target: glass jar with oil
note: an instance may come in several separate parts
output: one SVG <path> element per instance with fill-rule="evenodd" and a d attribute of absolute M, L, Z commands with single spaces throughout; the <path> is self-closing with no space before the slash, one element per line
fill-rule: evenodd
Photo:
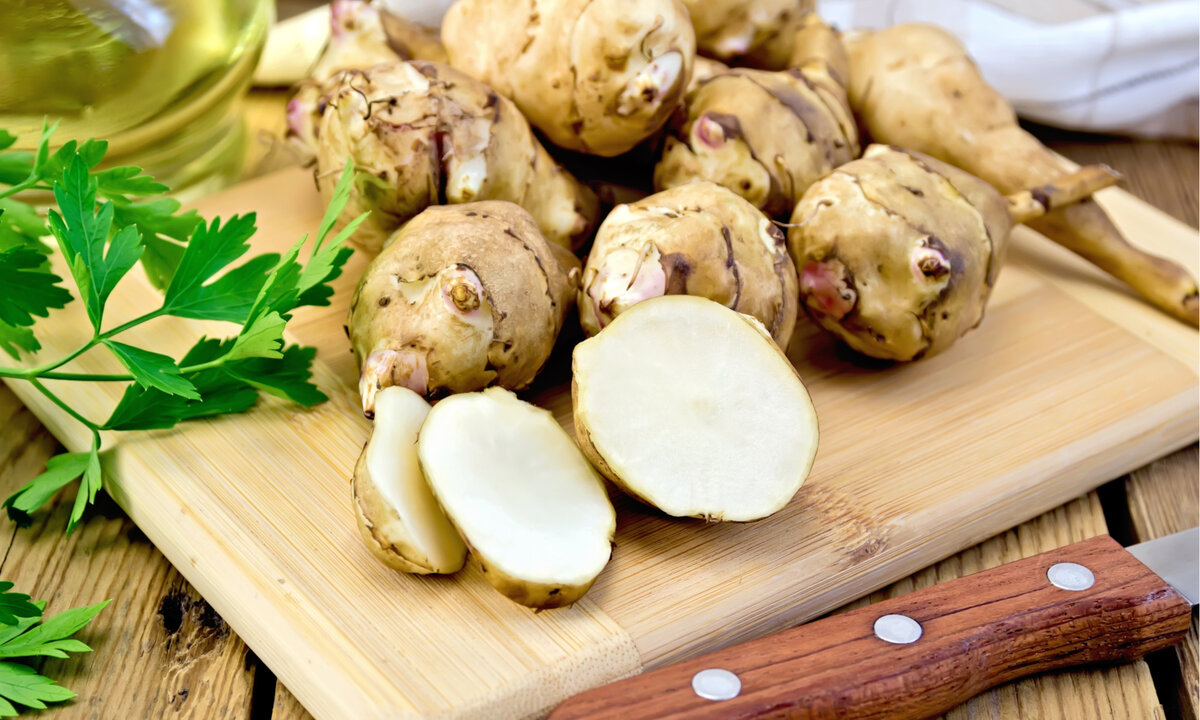
<path fill-rule="evenodd" d="M 0 4 L 0 127 L 18 135 L 17 148 L 35 149 L 43 121 L 59 122 L 53 142 L 92 138 L 109 140 L 107 163 L 139 165 L 175 190 L 194 194 L 232 182 L 239 173 L 243 155 L 244 132 L 235 102 L 247 88 L 273 16 L 273 0 L 3 0 Z"/>

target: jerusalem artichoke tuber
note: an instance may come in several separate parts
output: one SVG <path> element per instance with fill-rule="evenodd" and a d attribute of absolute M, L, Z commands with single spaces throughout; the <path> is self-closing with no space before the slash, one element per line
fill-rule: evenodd
<path fill-rule="evenodd" d="M 695 50 L 694 36 L 687 12 L 677 0 L 522 0 L 458 0 L 443 19 L 442 38 L 453 66 L 489 84 L 512 101 L 551 142 L 564 148 L 610 157 L 625 152 L 660 129 L 678 104 L 690 77 Z"/>
<path fill-rule="evenodd" d="M 573 299 L 578 283 L 578 261 L 568 252 L 545 241 L 528 213 L 510 202 L 488 201 L 458 205 L 430 207 L 405 224 L 365 271 L 352 298 L 348 334 L 362 371 L 360 386 L 364 412 L 371 413 L 376 392 L 390 385 L 403 385 L 424 396 L 478 390 L 493 384 L 516 390 L 529 384 L 547 359 Z"/>
<path fill-rule="evenodd" d="M 786 216 L 813 181 L 859 154 L 857 132 L 843 88 L 846 59 L 834 31 L 812 14 L 803 19 L 796 43 L 797 65 L 784 73 L 735 68 L 712 76 L 687 94 L 683 106 L 671 120 L 661 159 L 654 170 L 654 182 L 657 189 L 674 187 L 699 179 L 713 181 L 734 191 L 771 216 Z"/>
<path fill-rule="evenodd" d="M 1051 181 L 1072 169 L 1070 164 L 1054 154 L 1018 125 L 1013 109 L 1001 95 L 986 83 L 959 40 L 939 28 L 919 25 L 898 25 L 882 31 L 854 33 L 845 39 L 851 62 L 850 101 L 873 139 L 923 152 L 969 171 L 1006 193 Z M 1031 222 L 1031 227 L 1078 254 L 1131 287 L 1160 309 L 1192 325 L 1197 325 L 1199 304 L 1196 281 L 1186 269 L 1167 259 L 1153 256 L 1130 244 L 1096 201 L 1086 200 Z"/>
<path fill-rule="evenodd" d="M 760 320 L 781 348 L 786 349 L 798 314 L 797 274 L 787 250 L 784 233 L 752 205 L 724 187 L 701 181 L 670 189 L 614 209 L 601 225 L 585 266 L 579 300 L 581 323 L 588 334 L 592 336 L 635 303 L 664 294 L 687 294 L 705 297 Z"/>
<path fill-rule="evenodd" d="M 377 251 L 390 233 L 429 205 L 492 199 L 516 202 L 531 213 L 546 238 L 569 249 L 587 239 L 599 207 L 594 194 L 550 158 L 513 104 L 480 82 L 444 65 L 423 61 L 399 62 L 343 73 L 326 106 L 319 125 L 318 184 L 324 194 L 332 193 L 338 173 L 349 157 L 360 171 L 340 223 L 369 210 L 371 214 L 352 239 L 369 250 Z"/>
<path fill-rule="evenodd" d="M 809 188 L 794 213 L 787 240 L 799 273 L 802 302 L 812 318 L 862 354 L 906 362 L 942 351 L 982 320 L 984 308 L 999 273 L 1011 226 L 1083 197 L 1116 181 L 1116 176 L 1105 168 L 1091 167 L 1057 183 L 1006 198 L 988 184 L 958 169 L 921 154 L 872 144 L 860 159 L 842 166 Z"/>

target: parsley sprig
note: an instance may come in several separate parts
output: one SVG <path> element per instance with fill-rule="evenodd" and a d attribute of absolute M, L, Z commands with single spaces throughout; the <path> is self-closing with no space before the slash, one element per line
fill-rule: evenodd
<path fill-rule="evenodd" d="M 0 348 L 16 359 L 41 348 L 34 333 L 35 322 L 78 297 L 85 307 L 92 337 L 64 357 L 33 367 L 0 367 L 0 376 L 25 381 L 92 432 L 89 450 L 62 454 L 50 459 L 44 472 L 4 502 L 10 517 L 21 524 L 63 486 L 81 479 L 66 531 L 71 532 L 102 485 L 101 432 L 172 428 L 177 422 L 249 410 L 262 391 L 310 407 L 327 398 L 310 380 L 315 349 L 285 344 L 283 332 L 293 310 L 304 305 L 328 305 L 332 290 L 328 283 L 339 275 L 352 251 L 343 245 L 362 217 L 331 238 L 334 220 L 347 203 L 353 168 L 347 165 L 313 243 L 304 237 L 286 253 L 247 256 L 256 226 L 254 213 L 206 222 L 192 212 L 180 214 L 178 203 L 168 198 L 138 200 L 167 190 L 133 166 L 95 171 L 107 148 L 103 141 L 69 142 L 52 154 L 49 150 L 50 128 L 45 129 L 37 153 L 0 152 Z M 127 330 L 166 316 L 230 322 L 241 327 L 224 339 L 202 337 L 178 360 L 166 354 L 117 340 Z M 160 306 L 115 327 L 106 327 L 103 314 L 110 294 L 139 260 L 152 282 L 164 290 Z M 106 420 L 87 419 L 44 384 L 45 380 L 130 383 Z M 61 368 L 94 348 L 111 353 L 127 372 L 110 374 L 78 373 Z M 57 208 L 49 210 L 47 223 L 14 195 L 26 190 L 52 191 Z M 41 237 L 51 235 L 77 290 L 74 295 L 50 269 Z M 0 151 L 11 146 L 15 138 L 0 130 Z"/>
<path fill-rule="evenodd" d="M 14 704 L 43 710 L 48 702 L 60 702 L 76 697 L 75 693 L 43 675 L 30 664 L 43 657 L 66 658 L 68 652 L 83 653 L 92 651 L 90 647 L 72 637 L 110 602 L 105 601 L 95 605 L 68 610 L 43 620 L 44 602 L 31 602 L 28 595 L 10 592 L 13 583 L 0 581 L 0 717 L 15 717 L 19 712 Z"/>

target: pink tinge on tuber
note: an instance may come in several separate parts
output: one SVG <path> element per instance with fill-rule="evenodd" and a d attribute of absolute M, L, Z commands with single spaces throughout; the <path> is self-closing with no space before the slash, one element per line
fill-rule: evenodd
<path fill-rule="evenodd" d="M 706 114 L 701 116 L 695 125 L 695 134 L 697 139 L 707 147 L 715 149 L 720 147 L 726 142 L 725 130 L 720 124 Z"/>
<path fill-rule="evenodd" d="M 377 15 L 379 11 L 369 3 L 362 0 L 334 0 L 331 4 L 331 36 L 338 40 L 348 33 L 353 32 L 357 23 L 358 15 L 363 13 Z M 370 18 L 377 22 L 377 18 Z"/>
<path fill-rule="evenodd" d="M 428 393 L 428 372 L 426 360 L 426 353 L 415 348 L 399 350 L 381 350 L 370 354 L 363 364 L 359 387 L 364 415 L 373 417 L 375 396 L 381 389 L 394 385 L 403 386 L 423 396 Z"/>
<path fill-rule="evenodd" d="M 306 98 L 302 95 L 297 95 L 288 102 L 286 116 L 288 129 L 293 135 L 306 138 L 311 136 L 311 132 L 314 106 L 310 98 Z"/>
<path fill-rule="evenodd" d="M 630 115 L 644 108 L 652 110 L 682 81 L 683 57 L 679 52 L 668 52 L 656 58 L 633 77 L 619 97 L 616 108 L 617 115 L 622 116 Z"/>
<path fill-rule="evenodd" d="M 842 319 L 853 310 L 857 301 L 857 292 L 848 279 L 844 266 L 838 260 L 822 262 L 810 261 L 805 263 L 800 272 L 800 283 L 801 293 L 810 308 L 836 320 Z"/>
<path fill-rule="evenodd" d="M 667 287 L 667 274 L 661 263 L 657 261 L 658 252 L 654 248 L 653 259 L 626 249 L 611 253 L 588 288 L 587 295 L 591 302 L 598 327 L 602 329 L 610 323 L 619 313 L 643 300 L 664 295 Z M 631 255 L 637 259 L 632 268 L 627 265 Z"/>

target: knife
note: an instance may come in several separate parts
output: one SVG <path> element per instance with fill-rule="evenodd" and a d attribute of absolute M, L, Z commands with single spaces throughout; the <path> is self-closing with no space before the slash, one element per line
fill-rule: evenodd
<path fill-rule="evenodd" d="M 1034 673 L 1096 662 L 1130 660 L 1179 642 L 1187 631 L 1200 593 L 1200 531 L 1193 529 L 1126 548 L 1105 535 L 837 615 L 603 686 L 569 698 L 550 714 L 550 720 L 757 718 L 915 720 L 936 716 L 997 685 Z"/>

